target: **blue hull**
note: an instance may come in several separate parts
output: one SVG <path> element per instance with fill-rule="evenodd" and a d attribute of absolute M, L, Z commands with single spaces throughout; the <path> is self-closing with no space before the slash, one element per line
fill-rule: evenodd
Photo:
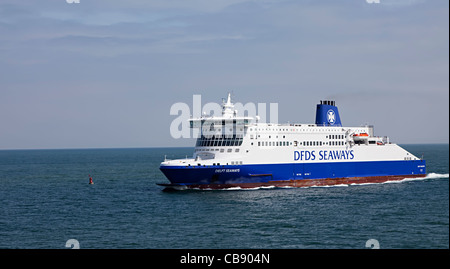
<path fill-rule="evenodd" d="M 160 169 L 172 184 L 181 185 L 221 185 L 238 186 L 248 184 L 249 186 L 268 185 L 279 182 L 330 179 L 367 178 L 371 178 L 379 180 L 379 178 L 398 178 L 398 176 L 411 177 L 413 176 L 418 177 L 426 174 L 426 164 L 425 160 L 409 160 L 405 161 L 387 161 L 353 162 L 317 163 L 264 164 L 250 165 L 189 166 L 161 166 Z"/>

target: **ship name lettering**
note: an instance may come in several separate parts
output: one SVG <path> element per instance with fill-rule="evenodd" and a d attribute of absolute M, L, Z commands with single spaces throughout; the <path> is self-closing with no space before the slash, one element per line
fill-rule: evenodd
<path fill-rule="evenodd" d="M 319 160 L 319 161 L 323 160 L 327 161 L 328 160 L 350 160 L 354 159 L 354 151 L 352 150 L 320 150 L 317 155 L 315 150 L 309 151 L 310 150 L 306 150 L 302 151 L 294 151 L 294 161 L 310 161 Z"/>
<path fill-rule="evenodd" d="M 238 168 L 236 169 L 215 169 L 215 173 L 235 173 L 240 172 L 240 169 Z"/>

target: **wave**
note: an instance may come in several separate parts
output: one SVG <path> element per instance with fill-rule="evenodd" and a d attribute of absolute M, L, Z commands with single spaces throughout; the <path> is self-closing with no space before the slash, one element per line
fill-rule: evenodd
<path fill-rule="evenodd" d="M 200 189 L 194 188 L 194 190 L 202 190 L 206 191 L 210 190 L 221 191 L 240 191 L 251 190 L 274 189 L 280 189 L 303 188 L 305 189 L 310 188 L 326 188 L 339 187 L 360 186 L 380 184 L 393 184 L 414 181 L 418 181 L 430 179 L 449 179 L 449 174 L 428 173 L 425 177 L 407 178 L 399 180 L 390 181 L 374 183 L 354 183 L 348 184 L 326 185 L 317 185 L 300 187 L 286 186 L 263 186 L 250 188 L 234 187 L 219 189 L 212 189 L 208 188 L 204 189 Z"/>
<path fill-rule="evenodd" d="M 254 187 L 250 188 L 244 187 L 244 188 L 237 186 L 237 187 L 219 188 L 191 188 L 187 190 L 191 190 L 210 191 L 238 191 L 254 190 L 267 189 L 282 188 L 286 188 L 284 187 L 270 186 L 266 186 Z M 289 186 L 288 188 L 290 188 Z"/>
<path fill-rule="evenodd" d="M 423 177 L 409 178 L 405 178 L 401 180 L 395 181 L 388 181 L 380 184 L 398 183 L 413 181 L 418 181 L 430 179 L 444 179 L 449 178 L 449 174 L 448 173 L 446 174 L 430 173 Z"/>
<path fill-rule="evenodd" d="M 252 190 L 269 189 L 279 188 L 283 188 L 285 187 L 269 186 L 259 186 L 261 187 L 246 188 L 238 187 L 234 187 L 219 189 L 215 189 L 218 190 L 232 191 L 237 190 Z M 209 189 L 207 190 L 211 190 L 213 189 Z"/>
<path fill-rule="evenodd" d="M 442 178 L 447 178 L 448 180 L 449 176 L 449 173 L 445 174 L 431 173 L 430 173 L 426 175 L 425 179 L 429 179 Z"/>
<path fill-rule="evenodd" d="M 425 177 L 407 178 L 406 178 L 399 180 L 390 181 L 374 183 L 361 183 L 341 184 L 337 185 L 321 186 L 310 186 L 313 187 L 333 187 L 352 186 L 363 186 L 367 185 L 384 184 L 393 184 L 407 182 L 414 181 L 418 181 L 430 179 L 447 179 L 449 178 L 449 174 L 428 173 Z M 308 187 L 303 187 L 306 188 L 310 188 Z"/>

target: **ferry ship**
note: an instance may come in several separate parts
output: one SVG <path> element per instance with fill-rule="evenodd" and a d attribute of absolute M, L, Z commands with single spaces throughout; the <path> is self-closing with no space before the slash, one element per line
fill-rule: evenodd
<path fill-rule="evenodd" d="M 164 160 L 160 165 L 160 169 L 170 182 L 159 184 L 168 190 L 197 189 L 216 189 L 272 187 L 300 187 L 345 184 L 379 183 L 388 181 L 401 180 L 406 178 L 426 176 L 426 161 L 415 156 L 398 145 L 390 141 L 388 137 L 374 136 L 374 127 L 369 125 L 358 127 L 343 127 L 335 101 L 325 100 L 316 105 L 316 118 L 314 124 L 297 124 L 259 123 L 259 117 L 238 116 L 229 93 L 226 102 L 222 102 L 222 116 L 204 115 L 198 118 L 189 118 L 191 128 L 199 128 L 199 134 L 192 158 L 169 160 Z"/>

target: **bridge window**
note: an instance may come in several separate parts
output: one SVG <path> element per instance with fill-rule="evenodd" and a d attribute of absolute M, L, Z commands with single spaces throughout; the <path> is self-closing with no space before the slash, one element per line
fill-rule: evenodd
<path fill-rule="evenodd" d="M 220 146 L 218 147 L 227 146 L 241 146 L 243 141 L 243 136 L 239 134 L 237 136 L 236 134 L 231 136 L 220 135 L 211 137 L 207 137 L 202 135 L 201 137 L 197 139 L 196 145 L 197 147 L 212 146 Z"/>

